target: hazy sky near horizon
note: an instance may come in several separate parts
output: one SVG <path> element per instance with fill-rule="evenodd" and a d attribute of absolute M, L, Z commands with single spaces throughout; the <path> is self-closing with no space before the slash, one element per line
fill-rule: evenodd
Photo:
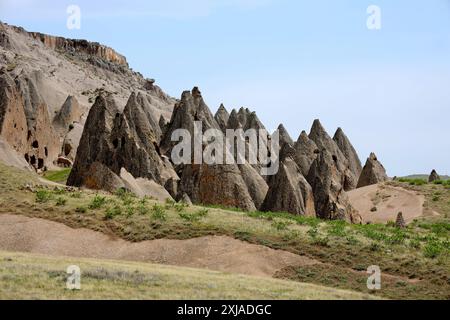
<path fill-rule="evenodd" d="M 314 119 L 319 118 L 331 136 L 338 126 L 342 127 L 356 148 L 363 163 L 373 150 L 392 176 L 431 172 L 434 167 L 440 174 L 450 174 L 450 0 L 309 0 L 204 0 L 96 1 L 74 0 L 66 1 L 0 0 L 0 20 L 22 26 L 28 30 L 100 42 L 112 47 L 126 56 L 132 68 L 150 78 L 155 78 L 164 91 L 178 98 L 183 90 L 199 86 L 207 103 L 214 113 L 222 101 L 228 109 L 244 106 L 256 111 L 267 128 L 273 130 L 282 122 L 295 140 L 303 129 L 309 131 Z M 81 30 L 68 30 L 66 7 L 73 3 L 81 8 Z M 378 5 L 381 10 L 381 30 L 369 30 L 366 25 L 368 5 Z"/>

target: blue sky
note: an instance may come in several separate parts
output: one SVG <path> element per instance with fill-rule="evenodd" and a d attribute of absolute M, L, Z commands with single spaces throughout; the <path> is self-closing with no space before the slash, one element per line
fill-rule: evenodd
<path fill-rule="evenodd" d="M 313 120 L 319 117 L 331 136 L 340 125 L 354 144 L 363 162 L 371 151 L 375 151 L 391 176 L 415 173 L 429 173 L 434 167 L 442 174 L 450 174 L 450 0 L 312 0 L 308 1 L 288 0 L 234 0 L 66 1 L 0 0 L 0 20 L 22 26 L 29 30 L 101 42 L 126 55 L 132 68 L 155 80 L 171 96 L 179 97 L 182 91 L 196 86 L 200 87 L 207 103 L 214 112 L 222 101 L 228 109 L 244 106 L 255 110 L 268 128 L 273 129 L 283 122 L 295 140 L 303 129 L 309 131 Z M 66 29 L 66 9 L 69 4 L 77 4 L 81 10 L 81 30 Z M 375 31 L 366 27 L 368 5 L 380 6 L 382 29 Z"/>

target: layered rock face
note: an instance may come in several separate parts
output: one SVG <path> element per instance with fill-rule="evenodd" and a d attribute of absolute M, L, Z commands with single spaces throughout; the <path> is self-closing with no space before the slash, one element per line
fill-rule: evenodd
<path fill-rule="evenodd" d="M 132 92 L 142 95 L 150 106 L 148 112 L 155 120 L 161 116 L 170 117 L 175 100 L 164 93 L 153 81 L 150 87 L 146 85 L 149 81 L 130 69 L 124 57 L 108 47 L 83 40 L 73 40 L 36 33 L 28 32 L 21 28 L 8 25 L 0 22 L 0 70 L 2 70 L 0 89 L 2 93 L 0 103 L 3 107 L 2 136 L 35 170 L 42 171 L 57 166 L 71 166 L 74 160 L 84 127 L 87 115 L 98 94 L 113 94 L 120 107 L 124 107 Z M 155 132 L 159 141 L 161 133 Z"/>
<path fill-rule="evenodd" d="M 37 170 L 42 170 L 51 165 L 58 152 L 58 138 L 52 127 L 47 106 L 39 94 L 35 86 L 33 79 L 26 77 L 18 77 L 15 81 L 6 73 L 0 73 L 0 135 L 10 144 L 13 149 L 22 154 L 28 163 Z"/>
<path fill-rule="evenodd" d="M 127 59 L 122 55 L 119 54 L 113 49 L 95 42 L 89 42 L 85 40 L 66 39 L 66 38 L 52 36 L 36 32 L 32 32 L 28 34 L 32 37 L 40 41 L 47 47 L 53 50 L 58 50 L 66 52 L 81 52 L 87 55 L 97 57 L 106 61 L 111 62 L 115 64 L 122 65 L 128 67 Z M 27 32 L 20 28 L 15 29 L 20 32 Z"/>
<path fill-rule="evenodd" d="M 379 183 L 387 181 L 389 179 L 386 173 L 386 171 L 382 164 L 378 160 L 377 156 L 372 152 L 367 160 L 365 165 L 361 173 L 358 183 L 357 187 L 359 188 Z"/>

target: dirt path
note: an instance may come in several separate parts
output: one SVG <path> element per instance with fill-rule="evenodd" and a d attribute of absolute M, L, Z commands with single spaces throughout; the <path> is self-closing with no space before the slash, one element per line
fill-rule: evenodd
<path fill-rule="evenodd" d="M 79 257 L 147 262 L 207 269 L 226 272 L 260 276 L 272 276 L 279 270 L 291 265 L 311 265 L 319 262 L 309 258 L 300 256 L 287 252 L 250 244 L 224 236 L 212 236 L 186 240 L 158 240 L 133 243 L 118 239 L 113 239 L 101 233 L 85 229 L 73 229 L 61 224 L 45 220 L 11 215 L 0 215 L 0 250 L 36 253 L 57 256 Z"/>
<path fill-rule="evenodd" d="M 352 204 L 359 212 L 365 222 L 385 223 L 389 221 L 395 221 L 398 213 L 402 211 L 405 221 L 408 223 L 423 215 L 424 196 L 408 190 L 383 184 L 379 184 L 357 189 L 348 193 Z M 377 211 L 372 211 L 374 207 Z"/>

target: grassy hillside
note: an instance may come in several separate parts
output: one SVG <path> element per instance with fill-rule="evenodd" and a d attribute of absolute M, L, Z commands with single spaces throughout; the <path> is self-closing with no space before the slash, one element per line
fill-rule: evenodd
<path fill-rule="evenodd" d="M 135 242 L 162 238 L 185 239 L 209 235 L 226 235 L 248 242 L 307 256 L 320 261 L 321 265 L 300 268 L 295 266 L 280 271 L 277 276 L 282 278 L 368 293 L 366 285 L 367 275 L 365 271 L 370 265 L 379 265 L 383 271 L 382 290 L 374 293 L 380 297 L 406 299 L 450 299 L 450 246 L 449 242 L 450 226 L 447 218 L 449 213 L 449 188 L 443 185 L 426 186 L 441 194 L 438 200 L 429 205 L 442 211 L 440 217 L 418 221 L 403 230 L 396 229 L 392 224 L 352 225 L 338 221 L 332 222 L 280 213 L 242 212 L 230 209 L 216 208 L 190 207 L 180 203 L 159 203 L 151 199 L 138 199 L 121 190 L 114 195 L 82 191 L 69 192 L 63 189 L 50 189 L 35 187 L 31 190 L 21 188 L 26 181 L 39 183 L 26 174 L 0 165 L 0 213 L 10 213 L 42 218 L 62 223 L 75 228 L 88 228 Z"/>
<path fill-rule="evenodd" d="M 289 281 L 228 274 L 204 270 L 139 263 L 88 259 L 54 258 L 40 255 L 0 252 L 0 299 L 180 299 L 184 300 L 195 299 L 293 299 L 297 300 L 310 299 L 371 299 L 371 296 L 358 293 Z M 67 273 L 67 266 L 76 265 L 81 268 L 81 290 L 72 291 L 66 289 Z"/>

